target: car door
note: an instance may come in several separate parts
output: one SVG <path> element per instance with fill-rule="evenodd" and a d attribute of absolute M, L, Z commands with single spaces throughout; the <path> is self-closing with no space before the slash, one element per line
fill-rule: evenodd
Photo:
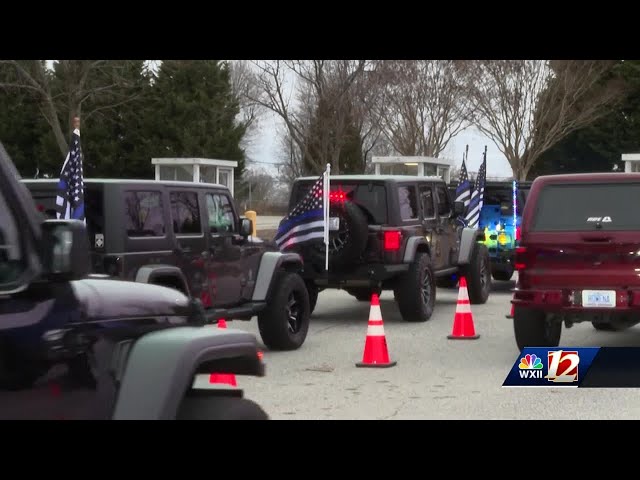
<path fill-rule="evenodd" d="M 225 307 L 237 305 L 242 300 L 243 282 L 247 282 L 242 273 L 242 249 L 238 239 L 238 223 L 231 199 L 227 191 L 207 191 L 205 197 L 208 227 L 209 260 L 207 269 L 208 283 L 208 292 L 212 307 Z"/>
<path fill-rule="evenodd" d="M 203 292 L 205 292 L 206 272 L 207 242 L 205 238 L 197 190 L 169 188 L 170 216 L 173 231 L 176 243 L 175 250 L 179 265 L 188 282 L 191 293 L 193 297 L 202 299 Z"/>
<path fill-rule="evenodd" d="M 453 218 L 453 204 L 446 185 L 437 183 L 434 185 L 435 191 L 437 222 L 437 230 L 438 234 L 441 238 L 441 252 L 444 268 L 455 265 L 456 264 L 458 248 L 458 237 L 456 225 L 456 219 Z"/>
<path fill-rule="evenodd" d="M 438 220 L 436 210 L 435 194 L 432 185 L 428 183 L 419 184 L 419 194 L 421 209 L 421 217 L 423 228 L 423 232 L 429 241 L 431 249 L 432 263 L 435 270 L 443 268 L 444 262 L 442 256 L 441 236 L 437 234 L 438 226 Z"/>

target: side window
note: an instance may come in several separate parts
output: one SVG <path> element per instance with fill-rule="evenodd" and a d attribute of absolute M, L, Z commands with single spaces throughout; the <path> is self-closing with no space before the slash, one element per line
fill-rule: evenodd
<path fill-rule="evenodd" d="M 20 234 L 17 221 L 5 201 L 4 197 L 0 192 L 0 288 L 4 285 L 8 286 L 18 280 L 26 268 L 25 261 L 21 246 L 20 238 Z"/>
<path fill-rule="evenodd" d="M 235 229 L 235 219 L 232 206 L 228 196 L 221 194 L 212 194 L 210 193 L 206 195 L 208 218 L 209 226 L 212 233 L 220 233 L 233 232 Z"/>
<path fill-rule="evenodd" d="M 202 233 L 200 214 L 197 192 L 171 192 L 170 197 L 171 213 L 174 233 L 177 235 L 197 235 Z"/>
<path fill-rule="evenodd" d="M 436 185 L 436 191 L 438 202 L 438 215 L 441 217 L 447 217 L 451 215 L 452 211 L 451 205 L 447 189 L 444 185 Z"/>
<path fill-rule="evenodd" d="M 404 220 L 412 220 L 418 218 L 418 212 L 417 205 L 416 190 L 414 186 L 400 186 L 398 189 L 399 199 L 401 218 Z"/>
<path fill-rule="evenodd" d="M 422 205 L 423 215 L 423 219 L 431 219 L 435 218 L 435 208 L 432 188 L 430 185 L 420 186 L 420 197 Z"/>
<path fill-rule="evenodd" d="M 165 235 L 165 225 L 162 202 L 162 196 L 160 192 L 152 191 L 130 191 L 125 193 L 126 228 L 129 237 L 160 237 Z"/>

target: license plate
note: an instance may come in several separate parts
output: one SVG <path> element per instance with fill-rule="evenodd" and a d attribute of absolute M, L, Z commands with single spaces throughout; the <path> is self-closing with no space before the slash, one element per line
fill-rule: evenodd
<path fill-rule="evenodd" d="M 339 217 L 330 217 L 329 222 L 329 228 L 331 231 L 335 231 L 339 230 L 340 226 L 340 221 Z"/>
<path fill-rule="evenodd" d="M 604 307 L 611 308 L 616 306 L 616 291 L 585 290 L 582 291 L 582 292 L 582 305 L 585 307 Z"/>

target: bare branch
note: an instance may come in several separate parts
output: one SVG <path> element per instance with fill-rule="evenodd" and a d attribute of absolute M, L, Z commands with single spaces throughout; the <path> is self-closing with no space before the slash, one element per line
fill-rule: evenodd
<path fill-rule="evenodd" d="M 437 157 L 457 134 L 469 125 L 471 111 L 471 107 L 467 92 L 468 67 L 464 61 L 423 60 L 421 61 L 383 61 L 379 73 L 381 81 L 385 86 L 383 96 L 377 107 L 380 126 L 385 136 L 400 155 L 420 155 Z"/>
<path fill-rule="evenodd" d="M 624 97 L 625 92 L 620 82 L 609 75 L 615 62 L 594 60 L 568 60 L 551 62 L 543 60 L 492 60 L 473 62 L 473 75 L 469 84 L 469 90 L 475 109 L 475 126 L 491 139 L 508 160 L 516 177 L 523 181 L 540 155 L 572 132 L 593 122 L 599 118 Z"/>

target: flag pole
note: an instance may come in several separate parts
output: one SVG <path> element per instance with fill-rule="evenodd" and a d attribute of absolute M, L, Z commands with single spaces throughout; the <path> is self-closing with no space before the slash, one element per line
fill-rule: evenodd
<path fill-rule="evenodd" d="M 328 162 L 324 174 L 323 198 L 324 218 L 324 232 L 325 254 L 325 271 L 329 272 L 328 271 L 329 267 L 329 220 L 330 216 L 329 207 L 330 174 L 331 166 Z"/>

